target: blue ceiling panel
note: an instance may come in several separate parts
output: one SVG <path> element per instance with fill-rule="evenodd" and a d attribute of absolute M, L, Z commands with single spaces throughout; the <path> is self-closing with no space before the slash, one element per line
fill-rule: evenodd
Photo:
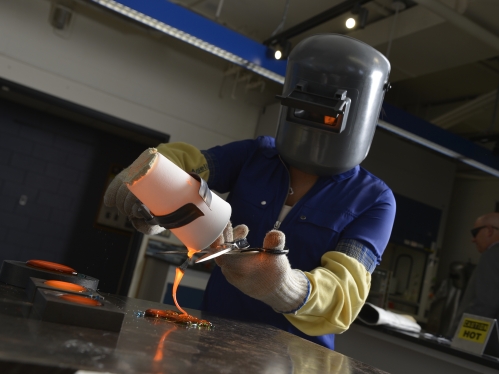
<path fill-rule="evenodd" d="M 268 54 L 268 47 L 230 29 L 180 6 L 165 0 L 117 0 L 116 2 L 126 6 L 134 10 L 177 29 L 235 55 L 258 66 L 262 67 L 282 76 L 285 76 L 286 65 L 286 61 L 280 60 L 276 60 Z"/>

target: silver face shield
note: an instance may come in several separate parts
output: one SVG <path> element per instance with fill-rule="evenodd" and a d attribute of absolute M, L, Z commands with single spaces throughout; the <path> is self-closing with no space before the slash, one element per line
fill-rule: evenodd
<path fill-rule="evenodd" d="M 367 44 L 343 35 L 327 34 L 307 38 L 296 46 L 289 57 L 285 83 L 282 96 L 278 96 L 282 105 L 275 145 L 284 161 L 293 166 L 308 173 L 320 175 L 332 175 L 344 172 L 360 164 L 367 155 L 372 141 L 385 91 L 389 87 L 388 80 L 390 65 L 387 59 L 379 52 Z"/>

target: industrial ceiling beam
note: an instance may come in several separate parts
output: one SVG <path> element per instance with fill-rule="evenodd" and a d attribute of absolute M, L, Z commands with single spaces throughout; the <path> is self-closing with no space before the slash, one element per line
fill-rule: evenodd
<path fill-rule="evenodd" d="M 472 35 L 483 42 L 487 44 L 499 52 L 499 37 L 480 26 L 459 13 L 453 9 L 438 1 L 432 0 L 412 0 L 415 2 L 425 7 L 436 14 L 440 16 L 450 23 Z"/>

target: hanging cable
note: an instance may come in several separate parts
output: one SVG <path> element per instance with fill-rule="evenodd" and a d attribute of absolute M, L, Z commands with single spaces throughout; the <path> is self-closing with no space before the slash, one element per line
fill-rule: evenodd
<path fill-rule="evenodd" d="M 215 18 L 217 21 L 220 16 L 222 9 L 224 1 L 225 0 L 220 0 L 218 5 L 215 17 Z"/>
<path fill-rule="evenodd" d="M 281 22 L 271 35 L 271 37 L 277 34 L 284 26 L 287 16 L 289 5 L 290 0 L 287 0 L 286 2 L 284 11 L 283 16 Z"/>
<path fill-rule="evenodd" d="M 499 87 L 498 87 L 496 95 L 496 98 L 493 113 L 491 122 L 487 130 L 486 129 L 486 134 L 490 134 L 494 131 L 493 130 L 497 117 L 497 115 L 499 103 Z"/>
<path fill-rule="evenodd" d="M 390 32 L 389 40 L 386 55 L 385 53 L 386 58 L 389 58 L 390 52 L 395 30 L 396 28 L 396 22 L 398 17 L 399 11 L 405 9 L 405 4 L 401 1 L 395 0 L 392 4 L 392 8 L 395 9 L 395 13 L 392 24 Z"/>

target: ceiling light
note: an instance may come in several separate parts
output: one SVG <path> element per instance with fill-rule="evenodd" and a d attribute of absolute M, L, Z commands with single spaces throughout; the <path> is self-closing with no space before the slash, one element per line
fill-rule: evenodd
<path fill-rule="evenodd" d="M 351 17 L 347 19 L 345 24 L 348 29 L 351 29 L 355 27 L 356 23 L 355 19 Z"/>
<path fill-rule="evenodd" d="M 68 8 L 61 5 L 57 4 L 53 10 L 50 19 L 50 23 L 55 29 L 60 30 L 65 30 L 69 25 L 71 21 L 72 17 L 72 11 Z"/>
<path fill-rule="evenodd" d="M 358 28 L 362 29 L 366 26 L 367 20 L 369 13 L 368 9 L 363 7 L 359 4 L 353 8 L 351 12 L 354 16 L 347 19 L 346 24 L 345 24 L 348 29 L 351 29 L 357 26 L 358 26 Z"/>
<path fill-rule="evenodd" d="M 291 50 L 291 43 L 287 40 L 280 40 L 282 41 L 277 41 L 275 42 L 271 45 L 269 45 L 268 54 L 273 58 L 276 60 L 282 60 L 287 59 Z"/>

